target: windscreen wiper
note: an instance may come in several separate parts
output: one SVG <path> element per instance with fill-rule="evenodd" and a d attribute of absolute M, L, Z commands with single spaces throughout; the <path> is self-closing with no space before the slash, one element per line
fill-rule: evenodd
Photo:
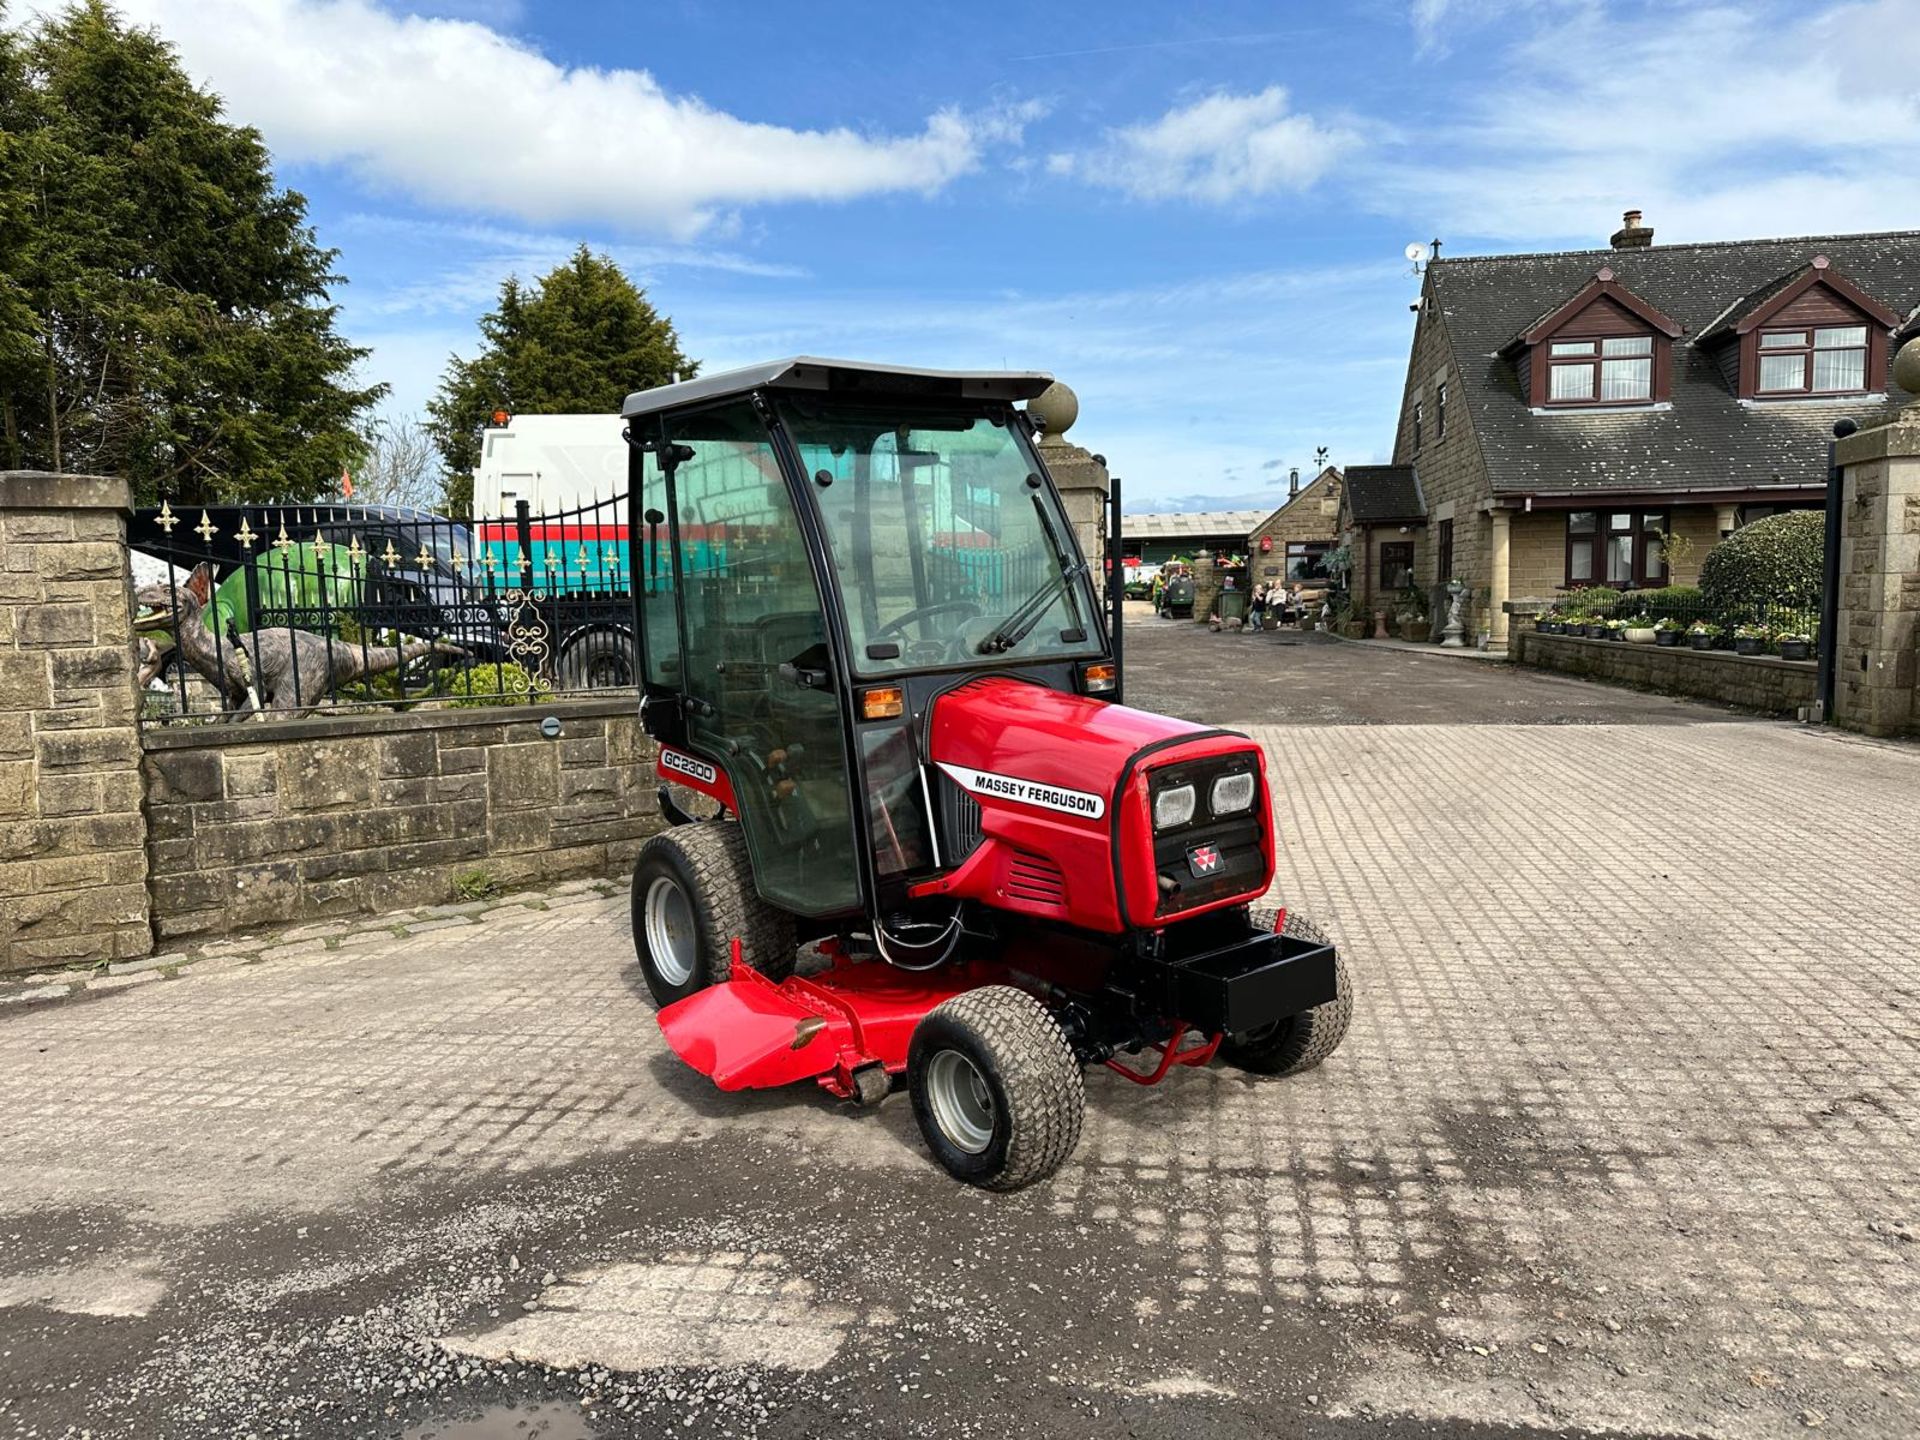
<path fill-rule="evenodd" d="M 1088 573 L 1088 566 L 1083 562 L 1061 568 L 1056 576 L 1051 577 L 979 643 L 977 654 L 1002 654 L 1019 644 L 1033 629 L 1052 601 L 1056 585 L 1065 593 L 1072 620 L 1078 625 L 1078 608 L 1073 595 L 1073 582 Z M 1056 556 L 1061 553 L 1058 537 L 1037 494 L 1032 498 L 1040 523 Z"/>

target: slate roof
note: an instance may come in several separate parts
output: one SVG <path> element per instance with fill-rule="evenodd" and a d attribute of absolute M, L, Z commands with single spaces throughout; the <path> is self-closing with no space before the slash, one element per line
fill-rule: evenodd
<path fill-rule="evenodd" d="M 1122 515 L 1122 534 L 1128 539 L 1173 540 L 1215 539 L 1233 537 L 1244 539 L 1274 512 L 1270 510 L 1235 510 L 1231 511 L 1128 513 Z"/>
<path fill-rule="evenodd" d="M 1835 419 L 1849 415 L 1864 426 L 1884 422 L 1890 411 L 1885 400 L 1740 402 L 1712 354 L 1693 343 L 1736 303 L 1769 289 L 1820 254 L 1860 289 L 1903 315 L 1920 303 L 1920 231 L 1903 232 L 1435 260 L 1429 267 L 1430 301 L 1444 317 L 1453 361 L 1464 380 L 1459 400 L 1468 407 L 1494 492 L 1531 494 L 1785 489 L 1825 484 L 1825 446 Z M 1612 268 L 1622 285 L 1684 326 L 1687 333 L 1674 342 L 1672 401 L 1659 407 L 1535 414 L 1522 400 L 1514 361 L 1496 353 L 1515 335 L 1584 287 L 1602 265 Z M 1890 386 L 1896 402 L 1906 393 Z"/>
<path fill-rule="evenodd" d="M 1346 508 L 1355 523 L 1399 522 L 1425 519 L 1425 509 L 1414 466 L 1351 466 L 1347 471 Z"/>

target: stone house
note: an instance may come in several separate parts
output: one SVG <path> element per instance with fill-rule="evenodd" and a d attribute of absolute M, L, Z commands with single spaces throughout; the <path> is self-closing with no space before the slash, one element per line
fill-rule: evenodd
<path fill-rule="evenodd" d="M 1545 597 L 1590 585 L 1635 588 L 1694 582 L 1705 554 L 1736 526 L 1777 511 L 1823 504 L 1831 426 L 1845 415 L 1865 428 L 1882 422 L 1905 394 L 1888 376 L 1891 338 L 1912 324 L 1920 298 L 1920 231 L 1657 246 L 1638 212 L 1630 212 L 1607 250 L 1435 259 L 1426 269 L 1394 448 L 1394 466 L 1413 467 L 1424 511 L 1425 541 L 1415 545 L 1414 577 L 1423 589 L 1457 578 L 1470 587 L 1470 626 L 1505 648 L 1510 598 Z"/>

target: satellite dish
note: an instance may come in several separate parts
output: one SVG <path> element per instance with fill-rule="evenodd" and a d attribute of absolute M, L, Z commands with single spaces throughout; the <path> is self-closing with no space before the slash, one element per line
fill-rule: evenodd
<path fill-rule="evenodd" d="M 1405 257 L 1411 264 L 1418 265 L 1426 259 L 1428 254 L 1428 246 L 1421 242 L 1411 242 L 1405 247 L 1404 252 Z"/>

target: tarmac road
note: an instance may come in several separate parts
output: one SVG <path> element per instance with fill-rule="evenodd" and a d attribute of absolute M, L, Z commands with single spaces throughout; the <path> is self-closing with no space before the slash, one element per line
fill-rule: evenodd
<path fill-rule="evenodd" d="M 1252 728 L 1270 754 L 1284 839 L 1279 897 L 1330 926 L 1356 970 L 1359 1007 L 1347 1045 L 1319 1072 L 1271 1083 L 1218 1067 L 1146 1091 L 1096 1071 L 1080 1150 L 1054 1182 L 1008 1197 L 959 1188 L 927 1160 L 903 1095 L 865 1114 L 804 1091 L 726 1097 L 666 1055 L 633 975 L 623 893 L 589 886 L 262 939 L 182 966 L 95 981 L 73 998 L 0 996 L 0 1436 L 1167 1436 L 1458 1437 L 1910 1435 L 1920 1430 L 1915 1093 L 1920 932 L 1920 754 L 1610 690 L 1550 691 L 1480 662 L 1172 631 L 1134 640 L 1130 695 Z M 1449 721 L 1394 724 L 1394 700 Z M 1214 655 L 1250 657 L 1220 679 Z"/>

